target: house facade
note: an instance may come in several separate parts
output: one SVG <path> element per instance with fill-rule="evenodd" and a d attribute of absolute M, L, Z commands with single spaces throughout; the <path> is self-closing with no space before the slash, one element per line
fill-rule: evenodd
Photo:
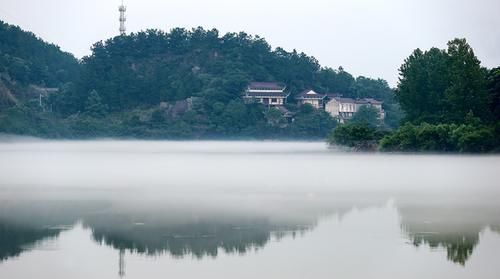
<path fill-rule="evenodd" d="M 320 94 L 311 89 L 309 89 L 299 94 L 296 98 L 299 104 L 302 105 L 308 104 L 312 106 L 317 109 L 323 109 L 324 107 L 325 100 L 327 96 L 323 94 Z"/>
<path fill-rule="evenodd" d="M 385 113 L 382 107 L 383 103 L 377 100 L 370 98 L 359 99 L 345 98 L 338 94 L 320 94 L 309 88 L 296 96 L 297 104 L 302 105 L 308 104 L 317 109 L 324 110 L 343 123 L 349 120 L 364 106 L 370 106 L 376 108 L 379 113 L 379 117 L 382 121 L 385 117 Z M 293 114 L 284 107 L 290 94 L 286 90 L 286 86 L 281 83 L 275 82 L 251 82 L 242 94 L 242 97 L 245 103 L 262 103 L 270 108 L 275 107 L 282 113 L 285 118 L 293 120 Z"/>
<path fill-rule="evenodd" d="M 377 100 L 371 98 L 359 99 L 346 98 L 334 96 L 329 99 L 325 106 L 325 109 L 331 116 L 336 118 L 343 123 L 351 119 L 354 115 L 363 106 L 371 106 L 377 109 L 379 113 L 379 119 L 383 120 L 385 117 L 385 112 L 382 107 L 383 103 Z"/>
<path fill-rule="evenodd" d="M 246 103 L 250 103 L 255 102 L 261 103 L 267 106 L 283 106 L 286 102 L 289 95 L 286 91 L 286 86 L 279 83 L 273 82 L 251 82 L 246 89 L 242 96 Z"/>

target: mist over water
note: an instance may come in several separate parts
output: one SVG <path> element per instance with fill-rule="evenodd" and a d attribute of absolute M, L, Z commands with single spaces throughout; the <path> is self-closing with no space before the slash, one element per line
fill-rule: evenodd
<path fill-rule="evenodd" d="M 395 273 L 400 278 L 419 278 L 423 275 L 444 278 L 469 278 L 479 274 L 481 278 L 496 278 L 500 271 L 496 262 L 500 253 L 500 214 L 498 174 L 500 170 L 500 156 L 416 155 L 351 153 L 329 148 L 322 142 L 174 142 L 152 141 L 46 141 L 27 140 L 0 142 L 0 275 L 6 274 L 8 278 L 26 278 L 30 270 L 35 270 L 38 278 L 143 278 L 145 273 L 150 278 L 196 278 L 201 277 L 275 278 L 283 275 L 287 278 L 330 278 L 337 275 L 346 278 L 374 277 L 383 278 Z M 98 259 L 98 263 L 85 261 L 85 257 Z M 68 262 L 80 269 L 63 267 Z"/>
<path fill-rule="evenodd" d="M 282 142 L 164 142 L 115 141 L 100 141 L 96 142 L 33 142 L 0 144 L 0 167 L 5 174 L 0 182 L 1 186 L 45 186 L 71 188 L 153 188 L 179 191 L 196 189 L 203 190 L 208 188 L 255 189 L 271 190 L 285 187 L 287 191 L 307 191 L 314 190 L 337 191 L 366 190 L 381 191 L 394 190 L 401 191 L 421 189 L 443 190 L 447 189 L 460 190 L 496 188 L 496 173 L 499 169 L 499 157 L 424 155 L 351 154 L 328 149 L 325 143 L 317 142 L 310 143 Z"/>

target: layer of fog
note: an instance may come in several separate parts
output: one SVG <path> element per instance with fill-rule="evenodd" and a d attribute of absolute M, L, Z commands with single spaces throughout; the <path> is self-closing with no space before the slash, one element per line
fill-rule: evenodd
<path fill-rule="evenodd" d="M 227 191 L 303 192 L 344 191 L 358 190 L 369 191 L 452 191 L 456 193 L 478 193 L 482 189 L 496 189 L 500 160 L 498 156 L 405 155 L 348 153 L 328 149 L 325 143 L 317 142 L 183 142 L 99 141 L 77 142 L 27 141 L 0 143 L 0 187 L 86 188 L 103 189 L 132 188 L 145 190 L 176 192 L 212 192 L 216 189 Z"/>

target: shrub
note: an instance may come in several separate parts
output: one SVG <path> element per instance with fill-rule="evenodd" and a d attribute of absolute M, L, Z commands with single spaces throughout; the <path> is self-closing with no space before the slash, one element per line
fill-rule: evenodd
<path fill-rule="evenodd" d="M 433 152 L 461 152 L 465 153 L 480 152 L 491 152 L 499 145 L 495 135 L 495 128 L 482 125 L 478 123 L 457 125 L 458 124 L 441 124 L 435 125 L 424 123 L 417 125 L 407 123 L 395 132 L 383 138 L 380 143 L 380 149 L 384 151 L 389 151 L 416 152 L 420 151 Z"/>
<path fill-rule="evenodd" d="M 377 133 L 376 129 L 372 127 L 365 123 L 349 123 L 341 125 L 334 130 L 333 131 L 328 138 L 327 141 L 330 145 L 342 145 L 352 147 L 358 147 L 360 148 L 369 146 L 376 143 L 378 137 L 380 137 L 379 133 Z"/>

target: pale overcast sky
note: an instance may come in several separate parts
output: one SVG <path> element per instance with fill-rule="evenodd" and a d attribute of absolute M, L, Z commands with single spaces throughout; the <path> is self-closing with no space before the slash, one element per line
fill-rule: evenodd
<path fill-rule="evenodd" d="M 190 28 L 200 26 L 219 29 L 221 33 L 242 31 L 262 36 L 274 47 L 280 46 L 288 50 L 296 49 L 316 57 L 322 65 L 337 68 L 341 66 L 354 75 L 385 78 L 392 86 L 396 85 L 399 67 L 407 56 L 416 48 L 428 49 L 433 46 L 445 48 L 447 41 L 456 37 L 465 37 L 474 48 L 483 65 L 492 67 L 500 65 L 500 0 L 312 0 L 302 1 L 280 0 L 172 0 L 168 1 L 150 0 L 125 0 L 127 7 L 127 27 L 129 32 L 152 28 L 167 30 L 176 27 Z M 90 53 L 89 47 L 95 42 L 109 38 L 118 34 L 118 0 L 0 0 L 0 19 L 33 32 L 49 42 L 57 44 L 64 50 L 81 57 Z"/>

